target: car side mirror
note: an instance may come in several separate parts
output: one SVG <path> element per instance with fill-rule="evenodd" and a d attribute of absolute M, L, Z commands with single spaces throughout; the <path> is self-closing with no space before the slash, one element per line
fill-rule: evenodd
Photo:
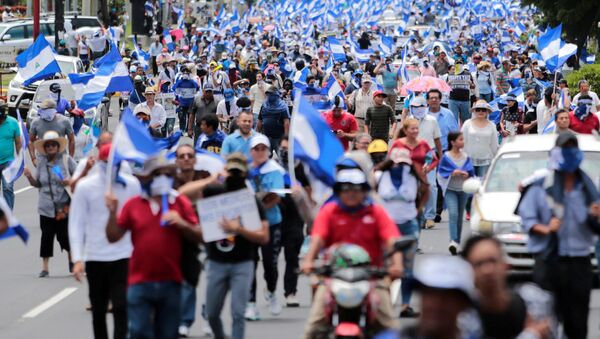
<path fill-rule="evenodd" d="M 6 34 L 2 37 L 2 41 L 7 41 L 11 40 L 11 36 L 10 34 Z"/>
<path fill-rule="evenodd" d="M 482 184 L 479 178 L 468 178 L 463 184 L 463 191 L 468 194 L 474 194 L 478 192 L 482 185 Z"/>
<path fill-rule="evenodd" d="M 31 100 L 29 99 L 24 99 L 19 102 L 19 106 L 23 105 L 24 106 L 30 106 L 31 102 Z"/>

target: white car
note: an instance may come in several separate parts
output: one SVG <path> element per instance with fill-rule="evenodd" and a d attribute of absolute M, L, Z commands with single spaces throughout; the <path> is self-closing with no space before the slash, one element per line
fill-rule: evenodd
<path fill-rule="evenodd" d="M 13 80 L 9 83 L 9 87 L 7 95 L 8 103 L 9 113 L 16 116 L 16 112 L 17 104 L 19 104 L 19 108 L 23 119 L 25 119 L 24 113 L 29 109 L 29 104 L 33 99 L 34 96 L 41 81 L 37 81 L 27 86 L 23 86 L 23 78 L 18 71 Z M 57 61 L 61 70 L 62 75 L 66 77 L 70 73 L 84 73 L 84 67 L 82 61 L 77 57 L 54 55 Z"/>
<path fill-rule="evenodd" d="M 520 197 L 518 186 L 522 180 L 532 175 L 535 171 L 547 168 L 549 153 L 555 144 L 556 134 L 547 135 L 521 135 L 508 139 L 502 144 L 482 182 L 475 178 L 467 180 L 464 184 L 463 188 L 465 192 L 473 194 L 470 224 L 472 233 L 490 233 L 495 235 L 503 244 L 507 257 L 507 262 L 511 267 L 509 274 L 515 278 L 526 278 L 530 276 L 534 261 L 526 246 L 528 235 L 522 231 L 521 218 L 514 213 Z M 598 183 L 600 178 L 600 138 L 590 135 L 577 135 L 579 147 L 586 154 L 581 168 L 592 178 L 593 182 Z M 595 256 L 592 248 L 591 257 Z"/>

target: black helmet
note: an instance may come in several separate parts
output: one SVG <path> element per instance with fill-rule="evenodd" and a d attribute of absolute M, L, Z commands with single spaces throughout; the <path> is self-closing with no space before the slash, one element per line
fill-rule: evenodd
<path fill-rule="evenodd" d="M 49 90 L 53 93 L 57 93 L 61 92 L 61 87 L 58 83 L 54 83 L 50 85 Z"/>

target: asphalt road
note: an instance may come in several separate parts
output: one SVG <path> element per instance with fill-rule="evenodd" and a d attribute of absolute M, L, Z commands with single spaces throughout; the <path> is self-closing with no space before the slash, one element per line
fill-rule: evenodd
<path fill-rule="evenodd" d="M 16 195 L 15 212 L 22 224 L 26 226 L 30 233 L 30 242 L 25 246 L 17 237 L 0 242 L 0 266 L 2 270 L 0 277 L 0 338 L 11 339 L 15 338 L 75 339 L 92 338 L 91 314 L 84 309 L 88 302 L 87 285 L 78 283 L 69 275 L 66 253 L 61 253 L 56 243 L 55 254 L 50 263 L 50 277 L 43 279 L 36 277 L 41 269 L 41 260 L 39 256 L 40 235 L 39 218 L 36 212 L 37 200 L 37 190 L 30 188 L 24 179 L 20 179 L 15 185 Z M 264 283 L 259 278 L 258 295 L 262 321 L 247 323 L 247 339 L 296 338 L 300 337 L 309 311 L 310 297 L 309 280 L 305 277 L 300 277 L 298 298 L 302 305 L 298 308 L 284 308 L 282 313 L 275 318 L 268 313 L 262 294 Z M 448 234 L 448 224 L 444 221 L 431 230 L 423 231 L 420 246 L 423 252 L 417 259 L 434 254 L 447 254 Z M 589 319 L 589 338 L 600 338 L 600 293 L 595 289 L 592 299 L 592 309 Z M 198 289 L 197 321 L 191 329 L 192 338 L 203 338 L 202 328 L 207 325 L 200 316 L 201 306 L 206 291 L 203 277 Z M 227 333 L 230 328 L 229 303 L 225 305 L 223 316 Z M 278 296 L 283 299 L 283 286 L 280 278 Z M 415 309 L 418 309 L 418 296 L 415 300 Z M 283 258 L 280 258 L 280 268 L 284 265 Z M 111 118 L 111 126 L 116 123 L 115 118 Z M 260 268 L 257 276 L 263 276 Z M 109 324 L 113 323 L 109 316 Z"/>

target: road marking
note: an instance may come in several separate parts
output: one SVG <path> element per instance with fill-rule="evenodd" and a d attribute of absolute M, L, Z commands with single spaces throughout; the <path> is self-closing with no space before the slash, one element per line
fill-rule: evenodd
<path fill-rule="evenodd" d="M 53 306 L 61 301 L 77 290 L 77 287 L 70 287 L 64 289 L 58 293 L 42 303 L 31 310 L 22 316 L 22 318 L 33 318 L 37 316 Z"/>
<path fill-rule="evenodd" d="M 29 186 L 25 187 L 21 189 L 15 191 L 14 194 L 17 194 L 22 193 L 29 190 L 35 188 L 32 186 Z"/>

